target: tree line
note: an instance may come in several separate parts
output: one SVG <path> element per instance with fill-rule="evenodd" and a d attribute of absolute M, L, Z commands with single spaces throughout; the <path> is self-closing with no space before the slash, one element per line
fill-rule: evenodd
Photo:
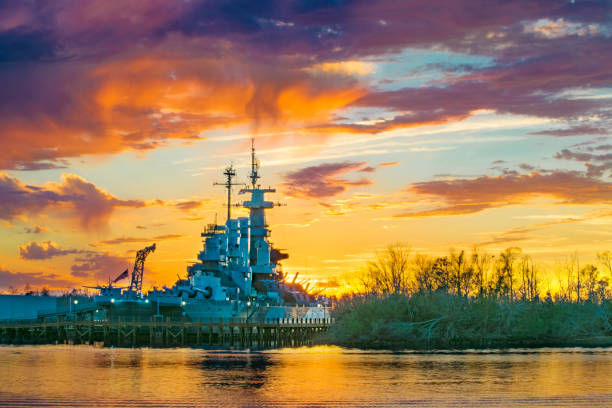
<path fill-rule="evenodd" d="M 8 290 L 4 293 L 0 290 L 0 294 L 18 295 L 33 296 L 57 296 L 61 297 L 74 296 L 89 296 L 91 291 L 84 289 L 76 288 L 57 290 L 52 290 L 45 286 L 41 288 L 34 288 L 27 282 L 21 289 L 9 286 Z"/>
<path fill-rule="evenodd" d="M 497 254 L 491 254 L 476 247 L 469 251 L 452 249 L 444 256 L 433 256 L 425 254 L 412 254 L 409 247 L 399 244 L 394 244 L 377 253 L 376 258 L 367 263 L 360 278 L 362 289 L 365 294 L 382 295 L 408 295 L 416 293 L 428 293 L 441 292 L 466 298 L 479 297 L 492 297 L 509 302 L 520 301 L 563 301 L 580 303 L 586 301 L 600 303 L 612 297 L 609 285 L 612 274 L 612 252 L 606 251 L 597 254 L 597 262 L 581 265 L 577 253 L 568 256 L 555 267 L 556 288 L 545 287 L 543 277 L 552 277 L 527 254 L 517 247 L 509 247 Z"/>

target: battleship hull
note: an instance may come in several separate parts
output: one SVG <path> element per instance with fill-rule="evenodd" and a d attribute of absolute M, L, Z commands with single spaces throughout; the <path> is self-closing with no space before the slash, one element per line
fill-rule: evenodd
<path fill-rule="evenodd" d="M 252 322 L 265 322 L 299 320 L 316 320 L 323 321 L 330 318 L 330 311 L 328 307 L 293 305 L 272 306 L 262 305 L 253 305 L 247 306 L 245 302 L 216 302 L 191 300 L 186 302 L 182 307 L 186 318 L 192 321 L 217 321 L 242 320 Z"/>
<path fill-rule="evenodd" d="M 246 319 L 247 315 L 247 311 L 238 302 L 224 301 L 210 301 L 194 299 L 187 300 L 182 307 L 184 315 L 188 320 L 195 321 L 203 321 L 203 322 L 212 320 L 216 322 L 221 321 L 227 321 L 241 319 Z"/>
<path fill-rule="evenodd" d="M 99 295 L 94 297 L 94 302 L 104 313 L 102 320 L 114 320 L 118 319 L 125 320 L 141 320 L 146 321 L 156 317 L 162 316 L 174 320 L 183 320 L 184 314 L 181 305 L 181 298 L 166 297 L 149 299 L 145 297 L 141 298 L 137 298 L 121 296 L 101 296 Z"/>
<path fill-rule="evenodd" d="M 330 308 L 317 306 L 293 305 L 279 305 L 275 306 L 261 306 L 250 316 L 249 321 L 261 321 L 266 322 L 281 321 L 314 320 L 324 321 L 330 318 Z"/>

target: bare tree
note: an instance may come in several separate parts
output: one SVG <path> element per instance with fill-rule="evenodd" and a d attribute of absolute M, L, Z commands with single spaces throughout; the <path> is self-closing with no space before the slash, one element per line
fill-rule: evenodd
<path fill-rule="evenodd" d="M 597 302 L 597 287 L 599 272 L 596 266 L 588 264 L 580 270 L 579 276 L 580 274 L 582 284 L 585 290 L 587 299 L 593 302 Z"/>
<path fill-rule="evenodd" d="M 362 278 L 362 284 L 366 292 L 375 294 L 390 295 L 405 294 L 409 292 L 410 285 L 409 274 L 409 261 L 410 249 L 400 244 L 389 245 L 384 251 L 377 252 L 375 260 L 368 262 L 365 268 L 365 272 Z"/>
<path fill-rule="evenodd" d="M 519 290 L 522 299 L 532 301 L 539 299 L 539 285 L 537 273 L 537 268 L 531 257 L 527 255 L 521 257 L 519 269 L 520 267 L 521 286 Z"/>
<path fill-rule="evenodd" d="M 414 261 L 415 277 L 416 287 L 418 291 L 430 293 L 437 289 L 436 281 L 434 273 L 434 259 L 428 255 L 420 254 L 416 254 Z"/>
<path fill-rule="evenodd" d="M 602 266 L 604 270 L 609 274 L 607 275 L 612 275 L 612 252 L 608 251 L 606 251 L 601 253 L 597 253 L 597 257 L 598 261 Z"/>
<path fill-rule="evenodd" d="M 451 281 L 450 274 L 450 263 L 448 257 L 437 257 L 433 264 L 432 271 L 436 286 L 436 290 L 441 290 L 447 293 L 449 292 L 450 285 Z"/>
<path fill-rule="evenodd" d="M 477 287 L 479 296 L 484 295 L 485 288 L 485 284 L 488 278 L 487 273 L 490 266 L 492 260 L 492 256 L 485 252 L 481 252 L 477 246 L 474 246 L 472 253 L 472 262 L 474 273 L 474 280 Z"/>
<path fill-rule="evenodd" d="M 511 303 L 514 299 L 515 266 L 515 263 L 521 253 L 521 249 L 517 247 L 509 247 L 500 253 L 496 266 L 496 279 L 494 283 L 495 292 L 501 295 L 508 296 Z"/>
<path fill-rule="evenodd" d="M 581 302 L 586 299 L 595 302 L 603 301 L 612 296 L 609 286 L 609 276 L 601 276 L 604 271 L 612 276 L 612 253 L 608 251 L 597 254 L 597 261 L 602 266 L 599 270 L 595 265 L 589 264 L 581 268 L 577 251 L 557 264 L 555 270 L 558 283 L 558 291 L 553 282 L 555 276 L 546 274 L 539 276 L 540 269 L 529 255 L 522 255 L 522 250 L 517 247 L 508 247 L 496 257 L 480 250 L 475 245 L 469 257 L 464 250 L 449 249 L 449 256 L 435 258 L 426 254 L 417 254 L 414 258 L 410 258 L 410 250 L 406 245 L 394 244 L 377 253 L 375 258 L 367 264 L 361 277 L 361 282 L 366 292 L 388 296 L 412 293 L 416 291 L 425 292 L 443 291 L 464 297 L 477 295 L 481 296 L 488 292 L 513 302 L 516 298 L 528 301 L 538 301 L 542 293 L 548 289 L 546 297 Z"/>
<path fill-rule="evenodd" d="M 459 296 L 467 297 L 472 290 L 474 282 L 474 268 L 471 262 L 471 258 L 467 256 L 464 250 L 458 251 L 451 248 L 449 251 L 449 268 L 450 288 L 454 289 L 456 295 Z"/>
<path fill-rule="evenodd" d="M 451 248 L 449 256 L 451 271 L 450 278 L 451 276 L 451 286 L 454 287 L 456 295 L 462 297 L 462 282 L 465 266 L 465 253 L 462 249 L 459 253 L 454 249 Z"/>
<path fill-rule="evenodd" d="M 564 262 L 557 259 L 555 262 L 554 270 L 557 283 L 558 290 L 556 292 L 552 291 L 556 300 L 569 300 L 570 298 L 569 294 L 570 290 L 567 286 L 567 280 L 565 276 L 565 269 Z"/>
<path fill-rule="evenodd" d="M 604 277 L 598 281 L 597 284 L 596 293 L 597 291 L 597 297 L 600 302 L 604 301 L 610 297 L 609 282 L 609 281 L 608 277 Z"/>
<path fill-rule="evenodd" d="M 567 300 L 572 302 L 574 291 L 576 295 L 577 302 L 581 302 L 581 282 L 580 275 L 579 260 L 577 252 L 575 252 L 565 259 L 563 263 L 563 269 L 566 275 L 567 285 Z"/>
<path fill-rule="evenodd" d="M 471 261 L 471 257 L 466 257 L 465 266 L 463 270 L 463 275 L 461 276 L 464 296 L 466 297 L 472 293 L 474 288 L 475 280 L 475 267 Z"/>

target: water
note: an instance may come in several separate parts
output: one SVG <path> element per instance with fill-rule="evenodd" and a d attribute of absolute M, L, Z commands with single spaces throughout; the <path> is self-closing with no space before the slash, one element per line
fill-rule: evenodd
<path fill-rule="evenodd" d="M 0 350 L 0 407 L 28 407 L 32 406 L 83 407 L 101 406 L 210 407 L 330 407 L 334 406 L 489 407 L 612 407 L 612 349 L 567 349 L 502 352 L 435 353 L 431 354 L 367 352 L 324 347 L 255 352 L 216 352 L 186 349 L 98 349 L 86 346 L 2 346 Z"/>

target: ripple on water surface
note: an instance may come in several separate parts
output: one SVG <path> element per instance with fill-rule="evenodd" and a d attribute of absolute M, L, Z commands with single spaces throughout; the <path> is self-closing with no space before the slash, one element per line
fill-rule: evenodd
<path fill-rule="evenodd" d="M 418 353 L 373 352 L 326 347 L 292 349 L 258 352 L 178 349 L 98 349 L 84 346 L 0 347 L 0 407 L 27 407 L 31 406 L 70 407 L 111 406 L 191 407 L 195 406 L 254 407 L 402 406 L 437 407 L 612 407 L 612 349 L 555 349 Z"/>

